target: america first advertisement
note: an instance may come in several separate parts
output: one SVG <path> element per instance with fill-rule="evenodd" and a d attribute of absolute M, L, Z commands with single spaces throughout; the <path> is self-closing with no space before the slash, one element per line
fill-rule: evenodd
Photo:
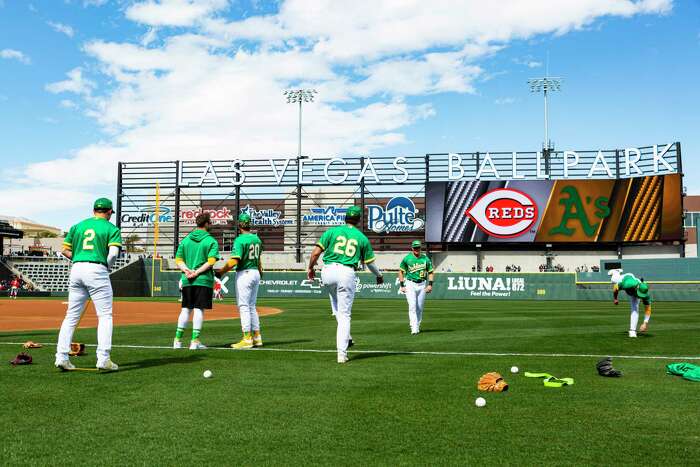
<path fill-rule="evenodd" d="M 682 240 L 682 191 L 680 174 L 612 180 L 531 180 L 430 182 L 427 186 L 426 201 L 428 216 L 425 241 L 439 243 L 616 243 L 672 242 Z"/>

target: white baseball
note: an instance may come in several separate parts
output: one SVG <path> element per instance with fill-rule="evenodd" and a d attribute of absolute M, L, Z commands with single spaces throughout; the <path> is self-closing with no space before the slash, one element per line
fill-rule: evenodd
<path fill-rule="evenodd" d="M 204 370 L 203 377 L 206 378 L 211 378 L 213 375 L 212 371 L 208 370 L 206 370 L 205 372 Z"/>
<path fill-rule="evenodd" d="M 519 368 L 516 366 L 512 366 L 510 371 L 512 372 L 510 373 L 517 374 L 519 372 Z"/>
<path fill-rule="evenodd" d="M 484 398 L 480 397 L 478 397 L 475 401 L 475 405 L 478 407 L 483 407 L 486 405 L 486 401 Z"/>

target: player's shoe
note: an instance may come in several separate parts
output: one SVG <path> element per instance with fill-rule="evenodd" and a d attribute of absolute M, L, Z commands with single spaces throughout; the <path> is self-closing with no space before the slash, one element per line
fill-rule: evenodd
<path fill-rule="evenodd" d="M 66 360 L 56 360 L 55 365 L 57 368 L 63 371 L 67 371 L 74 370 L 76 367 L 71 363 L 69 359 L 64 359 Z"/>
<path fill-rule="evenodd" d="M 175 338 L 173 342 L 173 349 L 181 349 L 182 347 L 182 341 L 179 339 Z"/>
<path fill-rule="evenodd" d="M 337 357 L 337 362 L 343 364 L 343 363 L 347 363 L 349 359 L 347 355 L 348 354 L 343 354 L 339 353 Z"/>
<path fill-rule="evenodd" d="M 648 328 L 648 324 L 646 323 L 642 323 L 639 330 L 641 332 L 646 332 Z"/>
<path fill-rule="evenodd" d="M 111 359 L 109 359 L 105 361 L 97 364 L 96 366 L 98 370 L 103 371 L 117 371 L 118 369 L 118 365 L 111 361 Z"/>
<path fill-rule="evenodd" d="M 194 340 L 190 342 L 189 350 L 203 350 L 208 348 L 204 345 L 198 340 Z"/>
<path fill-rule="evenodd" d="M 263 343 L 261 335 L 258 335 L 253 337 L 253 347 L 262 347 L 263 345 Z"/>
<path fill-rule="evenodd" d="M 631 338 L 636 338 L 637 336 L 637 335 L 636 331 L 631 330 L 628 332 L 628 336 Z"/>
<path fill-rule="evenodd" d="M 236 349 L 249 349 L 253 348 L 253 341 L 252 337 L 250 338 L 244 338 L 240 341 L 238 343 L 232 344 L 231 343 L 231 348 Z"/>

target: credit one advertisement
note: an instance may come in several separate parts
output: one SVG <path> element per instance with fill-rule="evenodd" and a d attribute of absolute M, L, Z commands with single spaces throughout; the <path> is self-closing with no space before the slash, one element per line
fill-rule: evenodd
<path fill-rule="evenodd" d="M 433 182 L 428 184 L 426 197 L 428 217 L 426 236 L 427 242 L 464 243 L 610 243 L 669 242 L 682 240 L 681 175 L 669 175 L 613 180 L 533 180 Z"/>

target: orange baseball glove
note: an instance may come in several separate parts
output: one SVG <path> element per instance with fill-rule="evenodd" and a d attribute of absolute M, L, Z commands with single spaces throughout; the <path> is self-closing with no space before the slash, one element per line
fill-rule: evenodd
<path fill-rule="evenodd" d="M 508 385 L 499 373 L 495 372 L 490 372 L 485 374 L 480 378 L 478 382 L 477 387 L 479 391 L 494 392 L 500 392 L 508 390 Z"/>

